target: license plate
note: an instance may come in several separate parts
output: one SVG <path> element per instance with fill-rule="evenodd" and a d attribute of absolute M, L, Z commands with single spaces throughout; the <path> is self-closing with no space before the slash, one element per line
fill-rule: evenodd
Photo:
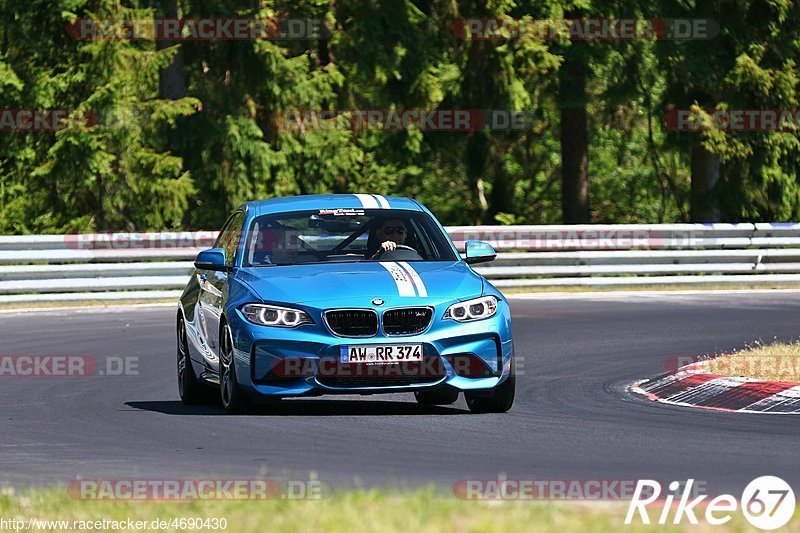
<path fill-rule="evenodd" d="M 343 363 L 366 363 L 383 364 L 423 360 L 422 348 L 422 344 L 393 344 L 391 345 L 373 345 L 341 346 L 340 351 L 340 361 Z"/>

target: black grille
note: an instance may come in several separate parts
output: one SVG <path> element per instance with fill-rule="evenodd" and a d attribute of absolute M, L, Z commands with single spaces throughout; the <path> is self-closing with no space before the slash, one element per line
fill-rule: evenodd
<path fill-rule="evenodd" d="M 369 337 L 377 334 L 378 324 L 377 313 L 366 310 L 335 310 L 326 312 L 325 317 L 330 329 L 337 335 L 349 337 Z"/>
<path fill-rule="evenodd" d="M 383 329 L 385 334 L 390 335 L 412 335 L 420 333 L 427 328 L 432 316 L 432 309 L 423 307 L 409 307 L 411 308 L 394 309 L 386 311 L 383 316 Z"/>

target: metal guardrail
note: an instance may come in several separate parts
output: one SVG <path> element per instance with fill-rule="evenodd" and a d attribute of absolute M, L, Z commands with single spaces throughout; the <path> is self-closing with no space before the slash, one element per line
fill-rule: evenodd
<path fill-rule="evenodd" d="M 800 282 L 800 224 L 674 224 L 664 225 L 494 226 L 446 228 L 461 251 L 466 240 L 486 240 L 499 251 L 496 262 L 478 265 L 474 268 L 500 288 L 596 287 L 654 286 L 665 285 L 788 284 Z M 105 300 L 126 299 L 177 298 L 191 273 L 195 254 L 214 243 L 216 231 L 198 232 L 126 233 L 72 235 L 0 236 L 0 303 L 97 299 Z"/>

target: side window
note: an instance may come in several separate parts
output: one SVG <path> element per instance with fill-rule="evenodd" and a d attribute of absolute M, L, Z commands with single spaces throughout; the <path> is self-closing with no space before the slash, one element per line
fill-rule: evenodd
<path fill-rule="evenodd" d="M 442 260 L 436 246 L 432 246 L 427 221 L 423 220 L 416 220 L 410 218 L 409 238 L 415 237 L 412 242 L 414 246 L 424 259 L 429 260 Z"/>
<path fill-rule="evenodd" d="M 226 264 L 230 266 L 234 264 L 235 255 L 240 243 L 244 221 L 244 212 L 238 211 L 231 216 L 218 237 L 214 247 L 222 248 L 225 250 L 226 260 Z"/>

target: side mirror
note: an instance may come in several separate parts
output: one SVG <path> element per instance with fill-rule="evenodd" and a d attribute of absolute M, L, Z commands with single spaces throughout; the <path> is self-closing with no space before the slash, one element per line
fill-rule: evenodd
<path fill-rule="evenodd" d="M 220 248 L 214 248 L 202 251 L 197 256 L 194 264 L 197 269 L 216 271 L 227 271 L 226 256 L 224 249 Z"/>
<path fill-rule="evenodd" d="M 464 260 L 467 264 L 472 264 L 491 261 L 496 258 L 496 253 L 493 247 L 489 243 L 478 241 L 467 241 L 465 245 L 466 256 Z"/>

